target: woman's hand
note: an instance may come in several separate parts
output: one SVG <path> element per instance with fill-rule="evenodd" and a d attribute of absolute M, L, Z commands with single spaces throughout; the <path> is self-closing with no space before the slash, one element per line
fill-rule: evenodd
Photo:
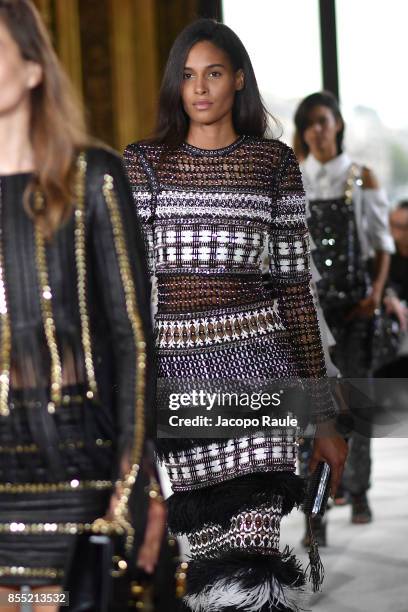
<path fill-rule="evenodd" d="M 138 558 L 137 565 L 147 573 L 152 574 L 157 564 L 166 524 L 167 512 L 166 506 L 164 501 L 158 501 L 154 499 L 150 499 L 148 513 L 147 522 L 144 541 L 140 549 Z"/>
<path fill-rule="evenodd" d="M 408 328 L 408 310 L 404 304 L 399 300 L 397 296 L 386 296 L 383 301 L 388 315 L 394 315 L 398 320 L 401 330 L 402 331 L 406 332 Z"/>
<path fill-rule="evenodd" d="M 331 494 L 334 498 L 341 480 L 348 451 L 348 446 L 345 440 L 335 429 L 334 421 L 318 424 L 311 457 L 309 465 L 310 472 L 313 473 L 319 462 L 324 461 L 329 464 L 331 471 Z"/>
<path fill-rule="evenodd" d="M 381 296 L 374 292 L 373 292 L 368 296 L 360 301 L 350 312 L 346 318 L 347 320 L 351 320 L 355 318 L 372 318 L 379 307 L 381 302 Z"/>
<path fill-rule="evenodd" d="M 153 573 L 158 560 L 161 545 L 166 525 L 167 515 L 167 510 L 166 505 L 160 495 L 155 499 L 149 498 L 149 503 L 144 541 L 140 548 L 137 563 L 138 567 L 142 569 L 149 574 Z M 103 518 L 108 521 L 113 521 L 115 517 L 115 511 L 120 498 L 120 490 L 117 486 L 111 497 L 108 510 Z"/>

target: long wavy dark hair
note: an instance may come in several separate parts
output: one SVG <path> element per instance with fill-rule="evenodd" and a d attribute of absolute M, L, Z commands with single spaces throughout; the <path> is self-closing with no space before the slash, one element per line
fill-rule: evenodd
<path fill-rule="evenodd" d="M 304 139 L 304 133 L 308 126 L 310 112 L 317 106 L 324 106 L 330 109 L 336 120 L 340 119 L 342 126 L 336 137 L 338 154 L 342 153 L 343 149 L 343 144 L 345 125 L 343 117 L 341 113 L 337 98 L 330 91 L 322 91 L 311 94 L 302 100 L 295 113 L 294 121 L 296 127 L 296 131 L 294 139 L 294 148 L 298 158 L 306 158 L 309 152 L 309 148 Z"/>
<path fill-rule="evenodd" d="M 236 92 L 233 110 L 233 120 L 234 128 L 239 135 L 264 136 L 267 129 L 269 116 L 277 125 L 277 122 L 267 111 L 262 100 L 250 58 L 243 44 L 237 35 L 228 27 L 211 19 L 202 18 L 187 26 L 177 37 L 171 49 L 165 70 L 160 91 L 158 113 L 155 131 L 150 142 L 165 144 L 171 147 L 176 147 L 186 140 L 189 124 L 189 118 L 182 105 L 181 92 L 185 63 L 190 50 L 197 42 L 208 41 L 226 53 L 230 60 L 234 71 L 243 70 L 245 82 L 243 90 Z"/>
<path fill-rule="evenodd" d="M 0 0 L 0 22 L 4 24 L 17 45 L 24 60 L 31 61 L 41 66 L 42 72 L 42 80 L 30 93 L 31 116 L 30 121 L 30 138 L 34 153 L 35 173 L 35 180 L 30 183 L 25 193 L 24 204 L 28 214 L 36 220 L 50 239 L 63 222 L 68 219 L 72 211 L 75 161 L 78 150 L 91 143 L 86 130 L 82 106 L 53 50 L 50 39 L 43 22 L 32 0 Z M 45 198 L 45 211 L 36 213 L 30 205 L 30 195 L 36 187 L 40 188 Z"/>

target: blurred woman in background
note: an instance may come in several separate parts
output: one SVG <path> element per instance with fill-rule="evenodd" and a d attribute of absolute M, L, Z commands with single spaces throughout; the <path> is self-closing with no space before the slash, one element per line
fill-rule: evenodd
<path fill-rule="evenodd" d="M 57 60 L 44 27 L 30 0 L 0 0 L 0 489 L 0 593 L 3 603 L 22 585 L 30 585 L 41 601 L 40 593 L 56 593 L 63 580 L 64 566 L 73 534 L 90 531 L 97 517 L 132 528 L 128 508 L 129 496 L 145 450 L 146 436 L 152 436 L 150 406 L 152 387 L 152 341 L 145 260 L 128 184 L 119 158 L 107 150 L 90 146 L 80 109 Z M 138 561 L 147 572 L 152 572 L 163 531 L 164 513 L 161 505 L 152 500 L 149 527 Z M 44 612 L 58 609 L 56 604 L 38 607 Z"/>
<path fill-rule="evenodd" d="M 320 301 L 325 317 L 336 343 L 332 350 L 333 361 L 345 378 L 366 378 L 373 373 L 373 318 L 380 308 L 390 263 L 390 255 L 394 250 L 394 243 L 389 231 L 387 198 L 372 171 L 353 162 L 343 150 L 344 123 L 337 100 L 330 92 L 319 92 L 306 97 L 300 104 L 295 115 L 296 134 L 295 139 L 298 157 L 302 160 L 301 167 L 309 210 L 308 226 L 316 246 L 313 256 L 321 277 L 318 287 Z M 372 515 L 367 496 L 370 480 L 371 462 L 369 437 L 354 433 L 350 443 L 350 451 L 343 480 L 344 486 L 351 495 L 353 523 L 369 523 Z M 369 259 L 374 259 L 373 271 L 370 277 Z"/>

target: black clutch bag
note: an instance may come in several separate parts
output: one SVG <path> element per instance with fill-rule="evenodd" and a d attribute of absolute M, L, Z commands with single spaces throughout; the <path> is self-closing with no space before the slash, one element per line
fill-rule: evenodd
<path fill-rule="evenodd" d="M 76 536 L 66 565 L 64 588 L 69 594 L 69 604 L 67 608 L 70 612 L 124 612 L 141 608 L 146 612 L 178 612 L 181 608 L 181 598 L 184 593 L 187 563 L 180 563 L 177 539 L 164 535 L 157 564 L 153 575 L 147 574 L 137 566 L 138 552 L 144 539 L 149 503 L 149 478 L 142 470 L 134 485 L 129 501 L 129 511 L 134 520 L 134 530 L 131 549 L 129 545 L 126 530 L 109 530 L 109 523 L 99 520 L 94 523 L 93 528 L 97 533 L 86 533 Z"/>
<path fill-rule="evenodd" d="M 328 464 L 324 462 L 320 462 L 315 470 L 308 480 L 305 499 L 303 506 L 303 510 L 306 515 L 312 517 L 323 516 L 326 511 L 328 499 L 330 492 L 330 468 Z"/>
<path fill-rule="evenodd" d="M 308 520 L 308 527 L 310 536 L 309 557 L 309 579 L 312 583 L 315 592 L 320 590 L 324 579 L 324 568 L 319 554 L 318 545 L 313 533 L 312 523 L 312 519 L 318 516 L 322 517 L 326 511 L 328 498 L 330 493 L 330 468 L 328 464 L 324 462 L 319 462 L 318 466 L 308 480 L 306 487 L 306 493 L 303 505 L 303 510 Z"/>
<path fill-rule="evenodd" d="M 72 612 L 124 612 L 141 608 L 147 612 L 178 612 L 181 608 L 182 584 L 184 580 L 180 577 L 185 575 L 185 570 L 179 561 L 177 541 L 168 537 L 163 540 L 159 560 L 154 574 L 150 575 L 136 567 L 132 567 L 125 558 L 122 536 L 82 534 L 78 536 L 69 561 L 69 567 L 63 589 L 69 593 L 69 604 L 67 609 Z"/>

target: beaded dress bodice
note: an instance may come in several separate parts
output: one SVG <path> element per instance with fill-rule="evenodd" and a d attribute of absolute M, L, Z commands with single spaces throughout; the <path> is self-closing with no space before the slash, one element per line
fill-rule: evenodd
<path fill-rule="evenodd" d="M 324 377 L 325 369 L 316 315 L 310 291 L 309 246 L 303 188 L 299 168 L 292 150 L 279 141 L 241 136 L 235 143 L 222 149 L 206 151 L 184 143 L 173 151 L 158 145 L 130 145 L 125 152 L 125 159 L 132 186 L 137 212 L 143 226 L 150 258 L 151 273 L 157 277 L 158 293 L 158 311 L 156 317 L 156 330 L 160 361 L 159 376 L 178 377 L 184 372 L 181 363 L 184 358 L 190 374 L 196 371 L 207 378 L 249 375 L 279 376 Z M 189 350 L 202 348 L 205 353 L 228 346 L 242 353 L 240 358 L 221 365 L 223 358 L 203 361 L 203 354 L 192 356 Z M 285 349 L 280 345 L 275 347 L 274 355 L 254 359 L 252 353 L 260 341 L 265 346 L 274 336 L 284 337 Z M 265 251 L 269 253 L 272 289 L 266 289 L 262 281 L 261 264 Z M 315 409 L 322 419 L 331 409 L 331 403 L 324 398 Z M 195 358 L 197 371 L 192 364 Z"/>
<path fill-rule="evenodd" d="M 261 151 L 255 150 L 248 161 L 243 138 L 227 148 L 214 151 L 206 151 L 187 145 L 182 145 L 175 160 L 173 154 L 160 162 L 156 170 L 159 190 L 153 202 L 149 194 L 136 193 L 138 199 L 146 197 L 145 205 L 137 210 L 144 221 L 152 258 L 151 262 L 158 279 L 158 312 L 191 312 L 232 306 L 268 300 L 268 296 L 263 289 L 259 275 L 261 254 L 267 243 L 267 230 L 271 220 L 270 192 L 271 188 L 270 177 L 254 171 Z"/>

